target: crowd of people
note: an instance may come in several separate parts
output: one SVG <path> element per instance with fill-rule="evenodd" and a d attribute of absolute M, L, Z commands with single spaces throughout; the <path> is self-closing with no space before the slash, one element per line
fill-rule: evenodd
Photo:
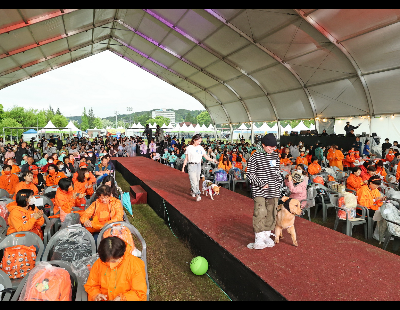
<path fill-rule="evenodd" d="M 124 147 L 133 140 L 126 138 L 117 140 L 111 137 L 89 139 L 73 137 L 68 137 L 64 140 L 59 136 L 50 136 L 50 140 L 43 137 L 36 143 L 32 140 L 5 144 L 0 137 L 0 158 L 2 165 L 0 180 L 0 188 L 4 191 L 2 195 L 12 199 L 6 206 L 0 206 L 0 215 L 6 218 L 8 224 L 6 235 L 24 231 L 34 233 L 44 240 L 43 229 L 46 217 L 59 219 L 61 224 L 66 223 L 80 224 L 90 232 L 97 243 L 98 234 L 107 224 L 124 221 L 124 211 L 121 199 L 122 192 L 115 182 L 115 167 L 110 160 L 112 156 L 124 155 Z M 89 300 L 112 300 L 116 301 L 133 300 L 146 300 L 147 288 L 144 262 L 135 256 L 139 252 L 136 248 L 131 251 L 126 251 L 128 244 L 119 241 L 113 236 L 99 240 L 99 259 L 94 264 L 85 287 Z M 52 201 L 54 215 L 50 216 L 50 205 L 37 205 L 42 194 Z M 118 267 L 118 283 L 111 283 L 109 277 L 104 277 L 104 272 L 113 273 Z M 14 276 L 6 266 L 1 267 L 11 278 Z M 112 285 L 113 293 L 109 293 Z"/>

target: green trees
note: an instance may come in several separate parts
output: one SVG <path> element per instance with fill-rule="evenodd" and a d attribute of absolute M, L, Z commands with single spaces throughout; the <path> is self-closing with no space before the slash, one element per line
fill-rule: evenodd
<path fill-rule="evenodd" d="M 200 125 L 204 125 L 203 124 L 208 127 L 211 123 L 212 121 L 210 116 L 208 112 L 206 111 L 202 111 L 196 118 L 197 122 L 196 123 Z"/>

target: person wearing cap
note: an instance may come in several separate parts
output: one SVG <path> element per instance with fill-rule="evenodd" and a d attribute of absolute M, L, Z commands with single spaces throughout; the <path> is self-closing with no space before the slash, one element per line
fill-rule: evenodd
<path fill-rule="evenodd" d="M 353 131 L 358 128 L 360 128 L 358 127 L 362 124 L 361 123 L 357 125 L 359 126 L 354 126 L 350 125 L 350 122 L 346 122 L 346 127 L 345 125 L 344 129 L 346 133 L 346 137 L 350 137 L 351 135 L 351 133 L 352 129 Z"/>
<path fill-rule="evenodd" d="M 386 138 L 385 141 L 386 142 L 382 144 L 382 158 L 384 158 L 386 154 L 386 150 L 391 148 L 392 146 L 391 142 L 390 144 L 389 142 L 389 138 Z"/>
<path fill-rule="evenodd" d="M 23 154 L 22 157 L 22 159 L 20 163 L 20 166 L 24 166 L 22 165 L 26 164 L 28 156 L 27 154 Z"/>
<path fill-rule="evenodd" d="M 32 183 L 37 187 L 39 192 L 41 192 L 44 190 L 45 184 L 45 180 L 43 174 L 39 173 L 39 169 L 37 165 L 30 165 L 29 168 L 29 172 L 30 170 L 33 174 L 33 179 Z"/>
<path fill-rule="evenodd" d="M 266 135 L 261 139 L 262 151 L 257 151 L 250 157 L 247 168 L 247 177 L 251 185 L 251 191 L 254 202 L 253 224 L 253 228 L 255 235 L 255 244 L 250 243 L 247 248 L 256 249 L 261 249 L 274 246 L 274 241 L 270 238 L 271 232 L 275 227 L 278 202 L 283 181 L 279 169 L 279 157 L 276 151 L 277 143 L 275 136 L 271 133 Z"/>

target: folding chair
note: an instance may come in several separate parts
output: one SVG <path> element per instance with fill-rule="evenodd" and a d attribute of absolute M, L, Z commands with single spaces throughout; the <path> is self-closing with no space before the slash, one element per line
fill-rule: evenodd
<path fill-rule="evenodd" d="M 312 184 L 307 190 L 307 199 L 301 200 L 300 203 L 305 202 L 307 203 L 303 209 L 303 215 L 307 210 L 309 221 L 311 221 L 311 214 L 310 216 L 311 210 L 310 212 L 311 207 L 315 207 L 315 199 L 317 195 L 315 184 Z"/>
<path fill-rule="evenodd" d="M 248 183 L 247 179 L 244 178 L 245 174 L 242 170 L 241 173 L 242 178 L 238 180 L 236 178 L 235 180 L 234 174 L 232 168 L 229 172 L 231 180 L 232 180 L 232 188 L 233 192 L 235 192 L 235 188 L 237 183 L 239 183 L 243 184 L 243 183 L 247 185 Z M 242 188 L 243 190 L 243 186 L 242 184 Z"/>
<path fill-rule="evenodd" d="M 335 223 L 334 226 L 334 230 L 337 230 L 338 225 L 340 221 L 345 221 L 345 225 L 342 230 L 346 232 L 344 233 L 349 236 L 352 236 L 352 230 L 354 226 L 360 225 L 364 225 L 364 229 L 365 239 L 367 239 L 368 235 L 367 236 L 368 230 L 368 223 L 366 219 L 366 215 L 368 211 L 367 208 L 360 206 L 356 207 L 361 209 L 362 210 L 362 214 L 361 218 L 359 218 L 349 219 L 348 216 L 347 209 L 339 207 L 340 206 L 335 206 L 336 210 L 337 210 Z M 346 215 L 346 219 L 344 220 L 339 217 L 339 212 L 340 210 L 344 211 Z"/>
<path fill-rule="evenodd" d="M 36 255 L 36 264 L 40 261 L 44 250 L 44 246 L 43 242 L 39 236 L 31 232 L 16 232 L 9 235 L 4 239 L 0 243 L 0 250 L 10 247 L 18 245 L 32 246 L 36 246 L 38 249 Z M 22 279 L 12 279 L 11 282 L 14 289 L 18 287 Z"/>
<path fill-rule="evenodd" d="M 100 242 L 103 238 L 104 233 L 106 230 L 115 226 L 124 226 L 128 228 L 133 235 L 139 239 L 142 245 L 142 248 L 140 260 L 141 258 L 145 264 L 146 277 L 147 291 L 147 302 L 149 299 L 149 293 L 150 291 L 148 279 L 147 264 L 147 247 L 146 243 L 144 239 L 140 233 L 132 224 L 125 222 L 115 222 L 107 225 L 103 227 L 98 236 L 97 249 L 100 243 Z"/>
<path fill-rule="evenodd" d="M 86 294 L 86 302 L 87 300 L 87 295 L 85 291 L 84 288 L 83 284 L 79 282 L 77 277 L 75 273 L 72 271 L 71 264 L 67 262 L 55 260 L 56 261 L 49 261 L 48 263 L 56 267 L 59 267 L 64 269 L 69 272 L 71 279 L 72 277 L 72 288 L 73 296 L 75 292 L 75 297 L 74 301 L 85 301 L 84 296 Z M 14 295 L 11 300 L 12 301 L 17 301 L 20 297 L 22 291 L 29 277 L 29 275 L 28 274 L 21 282 L 17 288 L 17 289 Z"/>
<path fill-rule="evenodd" d="M 12 290 L 12 285 L 11 281 L 9 277 L 6 273 L 1 270 L 0 271 L 0 301 L 9 301 L 12 295 L 10 291 Z M 2 295 L 3 293 L 3 297 Z"/>
<path fill-rule="evenodd" d="M 4 218 L 2 217 L 0 217 L 0 241 L 5 238 L 8 227 L 8 226 Z"/>
<path fill-rule="evenodd" d="M 226 181 L 216 181 L 216 178 L 214 174 L 214 184 L 219 185 L 221 185 L 226 188 L 225 185 L 229 185 L 228 186 L 229 191 L 231 188 L 231 174 L 227 173 L 227 176 L 228 180 Z"/>
<path fill-rule="evenodd" d="M 0 198 L 6 197 L 4 198 L 10 198 L 10 196 L 8 192 L 4 189 L 0 189 Z"/>
<path fill-rule="evenodd" d="M 339 194 L 328 188 L 320 184 L 316 183 L 315 184 L 316 188 L 320 188 L 323 192 L 324 193 L 320 194 L 322 203 L 323 218 L 323 222 L 326 222 L 327 218 L 327 212 L 328 208 L 334 207 L 337 206 L 338 201 L 339 197 Z M 326 203 L 324 197 L 328 197 L 330 201 L 329 203 Z M 315 212 L 314 216 L 315 218 L 317 213 L 318 209 L 319 208 L 315 208 Z"/>

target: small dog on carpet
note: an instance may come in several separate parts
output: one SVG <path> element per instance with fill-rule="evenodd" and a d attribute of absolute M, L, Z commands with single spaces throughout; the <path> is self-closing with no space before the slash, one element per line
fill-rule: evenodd
<path fill-rule="evenodd" d="M 301 215 L 302 211 L 300 202 L 299 200 L 286 197 L 283 197 L 282 200 L 285 203 L 278 206 L 278 212 L 276 217 L 275 236 L 275 243 L 277 244 L 279 243 L 279 239 L 283 237 L 282 233 L 283 229 L 287 229 L 287 230 L 291 236 L 292 240 L 294 246 L 298 246 L 294 224 L 296 214 L 297 215 Z"/>
<path fill-rule="evenodd" d="M 207 180 L 206 181 L 204 176 L 201 176 L 202 184 L 202 194 L 208 196 L 208 193 L 213 201 L 214 200 L 213 195 L 214 192 L 214 195 L 219 195 L 220 189 L 221 186 L 218 186 L 211 181 Z"/>

